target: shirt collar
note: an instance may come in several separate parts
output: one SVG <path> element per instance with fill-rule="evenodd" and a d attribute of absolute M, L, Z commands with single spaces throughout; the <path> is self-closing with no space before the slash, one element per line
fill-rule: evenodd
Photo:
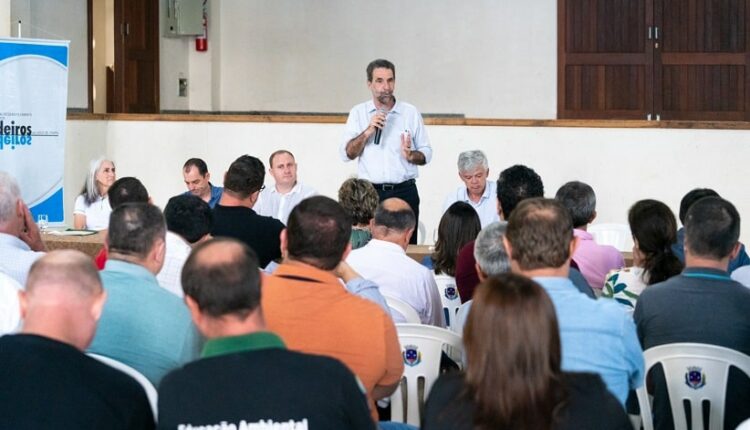
<path fill-rule="evenodd" d="M 204 357 L 213 357 L 237 352 L 248 351 L 252 351 L 275 348 L 285 349 L 286 347 L 281 338 L 272 332 L 263 331 L 244 335 L 216 338 L 208 340 L 205 344 L 201 356 Z"/>
<path fill-rule="evenodd" d="M 713 268 L 701 267 L 686 267 L 681 274 L 690 277 L 704 277 L 717 279 L 722 278 L 720 279 L 730 280 L 729 274 L 727 271 Z"/>
<path fill-rule="evenodd" d="M 301 188 L 301 182 L 297 181 L 294 186 L 288 193 L 283 195 L 292 195 L 297 193 L 300 192 Z M 273 187 L 269 187 L 269 191 L 274 194 L 281 194 L 276 188 L 275 183 Z"/>
<path fill-rule="evenodd" d="M 490 198 L 490 182 L 486 180 L 485 187 L 485 188 L 479 202 L 480 203 L 484 201 L 489 198 Z M 463 198 L 465 202 L 471 202 L 469 195 L 468 189 L 466 187 L 462 187 L 463 193 Z"/>
<path fill-rule="evenodd" d="M 593 236 L 588 232 L 584 230 L 578 229 L 574 229 L 573 234 L 574 232 L 574 236 L 583 240 L 593 240 Z"/>
<path fill-rule="evenodd" d="M 298 278 L 304 278 L 308 279 L 312 282 L 317 282 L 323 284 L 328 284 L 335 283 L 340 285 L 339 278 L 329 272 L 317 268 L 311 265 L 302 262 L 296 261 L 295 264 L 282 263 L 277 267 L 272 276 L 281 277 L 288 276 Z"/>
<path fill-rule="evenodd" d="M 366 109 L 368 113 L 372 113 L 376 111 L 377 109 L 375 105 L 373 100 L 368 100 L 365 105 Z M 395 114 L 401 113 L 401 106 L 402 106 L 401 102 L 397 99 L 393 107 L 389 112 L 390 113 L 397 113 Z"/>
<path fill-rule="evenodd" d="M 0 233 L 0 244 L 6 244 L 24 251 L 32 251 L 28 244 L 24 242 L 17 237 L 6 233 Z"/>
<path fill-rule="evenodd" d="M 156 279 L 154 275 L 144 267 L 138 264 L 126 261 L 109 258 L 105 265 L 104 271 L 111 272 L 123 272 L 135 278 L 141 278 L 149 282 L 156 282 Z"/>
<path fill-rule="evenodd" d="M 562 292 L 579 293 L 578 289 L 575 286 L 569 278 L 557 277 L 534 277 L 533 280 L 538 283 L 546 290 L 552 292 Z"/>
<path fill-rule="evenodd" d="M 400 254 L 404 254 L 407 252 L 403 248 L 396 244 L 391 242 L 380 240 L 373 238 L 368 243 L 364 248 L 379 249 L 390 252 L 395 252 Z"/>

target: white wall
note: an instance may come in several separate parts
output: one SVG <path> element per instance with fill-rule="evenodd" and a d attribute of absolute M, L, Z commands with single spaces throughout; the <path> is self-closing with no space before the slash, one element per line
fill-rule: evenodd
<path fill-rule="evenodd" d="M 11 23 L 10 21 L 11 17 L 10 8 L 10 0 L 0 0 L 0 37 L 9 37 L 11 33 L 10 28 Z"/>
<path fill-rule="evenodd" d="M 62 40 L 70 40 L 69 59 L 69 70 L 68 107 L 84 109 L 88 107 L 88 67 L 87 58 L 88 54 L 87 21 L 87 0 L 11 0 L 10 22 L 15 23 L 20 19 L 22 23 L 22 37 L 31 38 Z M 11 27 L 11 37 L 17 37 L 17 27 L 14 23 Z"/>
<path fill-rule="evenodd" d="M 459 0 L 368 1 L 222 0 L 221 5 L 221 110 L 258 110 L 312 112 L 347 112 L 354 104 L 367 98 L 365 67 L 374 58 L 383 57 L 395 62 L 397 73 L 397 96 L 411 102 L 427 113 L 462 113 L 469 117 L 522 118 L 555 118 L 556 111 L 556 0 L 537 0 L 528 2 L 485 0 L 466 2 Z"/>
<path fill-rule="evenodd" d="M 455 164 L 458 153 L 470 149 L 483 149 L 490 160 L 491 177 L 496 178 L 502 169 L 519 162 L 535 169 L 544 180 L 546 196 L 553 196 L 559 186 L 570 180 L 581 180 L 593 186 L 598 196 L 598 222 L 626 222 L 627 209 L 638 199 L 655 198 L 665 202 L 677 213 L 681 196 L 694 187 L 712 187 L 736 205 L 741 213 L 750 218 L 750 199 L 744 179 L 747 161 L 750 157 L 750 134 L 746 131 L 714 130 L 620 129 L 580 128 L 427 126 L 435 153 L 432 163 L 420 169 L 418 184 L 422 200 L 421 211 L 429 242 L 441 215 L 442 202 L 446 193 L 459 185 Z M 72 202 L 82 183 L 88 160 L 103 152 L 116 161 L 118 176 L 135 176 L 142 180 L 158 204 L 163 206 L 170 197 L 184 190 L 180 169 L 187 157 L 205 158 L 216 183 L 220 183 L 224 171 L 235 158 L 246 153 L 259 157 L 266 165 L 269 154 L 279 148 L 290 149 L 297 157 L 300 179 L 327 195 L 335 197 L 339 184 L 357 170 L 354 162 L 344 163 L 338 159 L 337 149 L 343 124 L 313 124 L 129 121 L 74 121 L 67 123 L 68 137 L 65 187 L 68 223 L 71 218 Z M 744 243 L 750 241 L 750 234 L 746 228 L 742 235 Z"/>

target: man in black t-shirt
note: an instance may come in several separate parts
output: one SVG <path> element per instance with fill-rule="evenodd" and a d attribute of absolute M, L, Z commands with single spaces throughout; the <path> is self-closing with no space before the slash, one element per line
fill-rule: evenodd
<path fill-rule="evenodd" d="M 362 385 L 357 383 L 354 375 L 341 363 L 331 358 L 288 351 L 278 336 L 266 330 L 260 306 L 260 275 L 257 258 L 251 248 L 234 239 L 218 237 L 196 247 L 183 268 L 182 283 L 186 302 L 196 326 L 208 338 L 201 359 L 174 371 L 164 378 L 159 388 L 159 429 L 235 426 L 241 428 L 266 425 L 268 429 L 282 423 L 292 428 L 327 429 L 374 429 Z"/>
<path fill-rule="evenodd" d="M 0 427 L 14 429 L 63 428 L 154 429 L 153 415 L 143 388 L 131 377 L 82 353 L 92 340 L 106 296 L 97 271 L 91 259 L 78 251 L 52 251 L 34 263 L 29 274 L 26 291 L 21 295 L 21 305 L 24 322 L 21 334 L 0 337 Z"/>
<path fill-rule="evenodd" d="M 284 225 L 279 220 L 269 217 L 258 215 L 253 209 L 258 199 L 260 191 L 264 188 L 265 167 L 258 158 L 246 154 L 233 161 L 224 177 L 224 190 L 220 202 L 213 208 L 214 218 L 214 224 L 211 232 L 212 236 L 217 237 L 223 236 L 236 238 L 251 247 L 258 256 L 261 268 L 266 267 L 271 261 L 281 258 L 280 243 L 280 232 L 284 229 Z"/>

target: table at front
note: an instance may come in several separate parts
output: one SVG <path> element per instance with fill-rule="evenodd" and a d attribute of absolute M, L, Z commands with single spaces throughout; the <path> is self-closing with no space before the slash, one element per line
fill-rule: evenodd
<path fill-rule="evenodd" d="M 101 231 L 94 234 L 85 236 L 63 236 L 46 233 L 42 235 L 42 239 L 47 247 L 48 251 L 63 249 L 74 249 L 82 252 L 94 258 L 103 247 L 104 238 L 105 234 Z"/>
<path fill-rule="evenodd" d="M 407 255 L 416 261 L 421 263 L 424 257 L 432 254 L 434 247 L 430 245 L 408 245 L 407 251 Z M 626 267 L 631 267 L 633 263 L 633 259 L 632 252 L 628 251 L 620 251 L 624 259 Z"/>

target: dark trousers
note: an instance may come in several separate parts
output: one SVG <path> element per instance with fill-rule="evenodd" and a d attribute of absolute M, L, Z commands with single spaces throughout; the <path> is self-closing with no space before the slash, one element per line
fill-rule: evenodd
<path fill-rule="evenodd" d="M 414 180 L 411 180 L 404 183 L 392 185 L 388 184 L 374 184 L 380 201 L 394 197 L 404 200 L 411 208 L 414 212 L 416 220 L 415 228 L 410 240 L 410 244 L 417 244 L 417 238 L 419 218 L 419 206 L 420 200 L 418 190 Z"/>

